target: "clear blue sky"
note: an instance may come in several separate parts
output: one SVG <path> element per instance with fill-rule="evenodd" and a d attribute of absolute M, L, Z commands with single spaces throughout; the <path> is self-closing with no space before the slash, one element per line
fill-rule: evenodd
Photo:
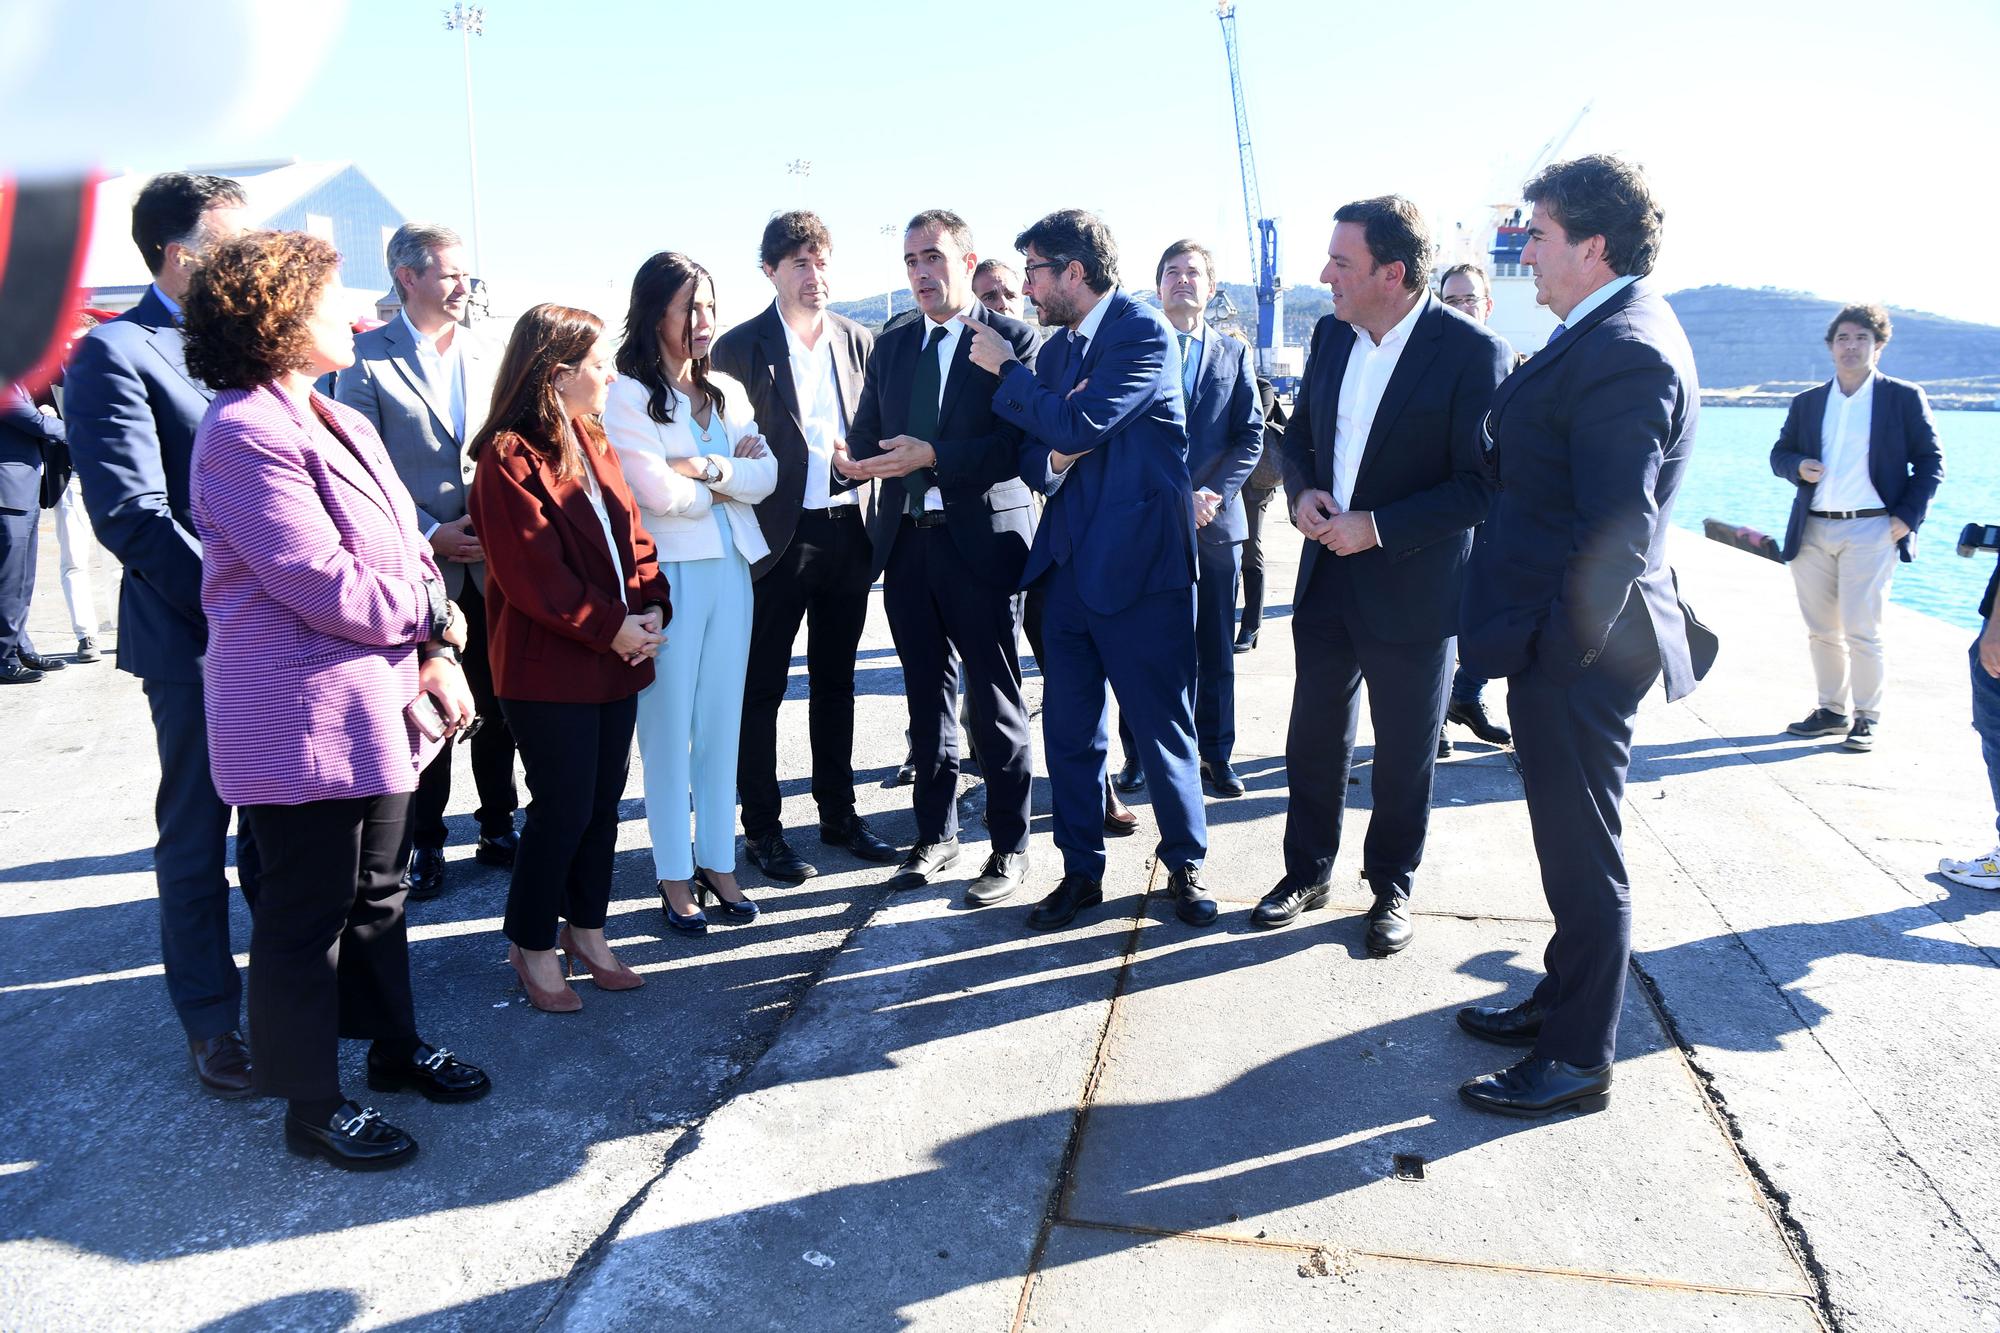
<path fill-rule="evenodd" d="M 960 210 L 990 253 L 1010 253 L 1013 233 L 1046 210 L 1075 205 L 1100 210 L 1120 241 L 1128 284 L 1146 286 L 1161 247 L 1183 233 L 1209 240 L 1230 280 L 1249 273 L 1224 54 L 1213 4 L 1200 0 L 800 4 L 493 0 L 473 49 L 485 247 L 481 265 L 503 309 L 558 295 L 619 316 L 631 269 L 655 248 L 684 249 L 717 273 L 725 320 L 746 318 L 770 296 L 753 263 L 756 235 L 772 210 L 803 205 L 819 210 L 835 232 L 837 294 L 857 298 L 901 282 L 900 243 L 878 231 L 929 205 Z M 1395 190 L 1412 196 L 1438 224 L 1478 222 L 1586 100 L 1596 103 L 1566 151 L 1621 151 L 1645 163 L 1669 214 L 1662 278 L 1673 288 L 1713 282 L 1789 287 L 1994 321 L 2000 283 L 1985 257 L 2000 209 L 1993 61 L 2000 48 L 2000 5 L 1988 0 L 1842 3 L 1699 0 L 1669 5 L 1437 3 L 1411 7 L 1312 0 L 1240 0 L 1238 19 L 1265 209 L 1281 221 L 1287 282 L 1315 282 L 1332 210 L 1346 199 Z M 470 229 L 459 39 L 443 30 L 438 3 L 355 0 L 304 97 L 267 128 L 252 124 L 191 154 L 354 159 L 406 213 Z M 106 145 L 111 163 L 151 170 L 176 161 L 133 159 Z M 808 179 L 786 174 L 793 158 L 812 161 Z"/>

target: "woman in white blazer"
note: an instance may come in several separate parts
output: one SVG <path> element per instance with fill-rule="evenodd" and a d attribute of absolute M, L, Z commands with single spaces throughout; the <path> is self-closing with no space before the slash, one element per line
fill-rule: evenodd
<path fill-rule="evenodd" d="M 769 553 L 752 506 L 774 491 L 778 462 L 762 442 L 744 387 L 710 369 L 708 350 L 716 329 L 713 285 L 707 272 L 682 254 L 663 251 L 644 262 L 634 277 L 624 336 L 603 420 L 672 589 L 673 620 L 656 662 L 656 680 L 639 695 L 638 733 L 651 838 L 664 913 L 670 927 L 689 934 L 706 932 L 705 898 L 712 893 L 724 918 L 749 921 L 759 910 L 739 889 L 734 874 L 735 790 L 742 700 L 752 621 L 751 564 Z M 688 820 L 691 795 L 695 819 L 691 852 Z"/>

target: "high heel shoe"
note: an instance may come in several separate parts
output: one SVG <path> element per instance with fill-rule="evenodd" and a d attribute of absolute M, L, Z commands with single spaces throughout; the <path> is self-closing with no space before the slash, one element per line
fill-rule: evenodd
<path fill-rule="evenodd" d="M 612 957 L 608 963 L 601 965 L 579 951 L 569 927 L 565 924 L 559 932 L 558 947 L 566 958 L 566 975 L 574 976 L 579 967 L 587 971 L 593 984 L 600 990 L 621 991 L 639 988 L 645 984 L 644 978 Z"/>
<path fill-rule="evenodd" d="M 760 907 L 746 895 L 734 900 L 724 897 L 719 887 L 704 869 L 698 868 L 694 871 L 693 884 L 697 907 L 705 907 L 707 896 L 712 894 L 726 918 L 745 922 L 756 919 L 760 914 Z"/>
<path fill-rule="evenodd" d="M 679 932 L 694 935 L 704 935 L 709 923 L 702 911 L 698 888 L 696 892 L 696 911 L 684 917 L 674 911 L 665 888 L 666 880 L 660 880 L 659 885 L 662 911 L 670 928 Z"/>
<path fill-rule="evenodd" d="M 1237 654 L 1247 653 L 1256 647 L 1260 628 L 1254 628 L 1247 631 L 1239 630 L 1233 644 L 1233 652 Z"/>
<path fill-rule="evenodd" d="M 517 945 L 510 944 L 508 960 L 516 973 L 520 985 L 534 1007 L 545 1012 L 562 1013 L 579 1011 L 583 1005 L 581 999 L 566 983 L 552 990 L 542 989 L 530 978 L 522 952 Z"/>

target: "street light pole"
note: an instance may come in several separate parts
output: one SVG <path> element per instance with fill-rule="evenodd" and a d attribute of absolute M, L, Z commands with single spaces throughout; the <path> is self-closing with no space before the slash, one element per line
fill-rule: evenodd
<path fill-rule="evenodd" d="M 885 305 L 885 323 L 894 317 L 893 304 L 894 287 L 892 283 L 884 293 Z M 899 234 L 899 229 L 894 223 L 886 223 L 879 226 L 880 233 L 886 237 L 894 237 Z"/>
<path fill-rule="evenodd" d="M 463 63 L 471 195 L 473 240 L 473 270 L 476 275 L 482 274 L 483 248 L 480 214 L 475 121 L 470 56 L 470 38 L 483 34 L 484 8 L 454 3 L 451 9 L 444 11 L 445 30 L 458 32 L 461 38 Z"/>

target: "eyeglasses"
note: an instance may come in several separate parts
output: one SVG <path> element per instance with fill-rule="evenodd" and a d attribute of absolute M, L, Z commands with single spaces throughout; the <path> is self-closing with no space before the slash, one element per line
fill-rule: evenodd
<path fill-rule="evenodd" d="M 1474 293 L 1455 297 L 1441 297 L 1443 303 L 1463 311 L 1476 311 L 1482 303 L 1482 298 Z"/>
<path fill-rule="evenodd" d="M 1071 261 L 1041 261 L 1024 263 L 1023 269 L 1031 281 L 1034 272 L 1039 269 L 1056 270 L 1060 271 L 1066 269 Z"/>

